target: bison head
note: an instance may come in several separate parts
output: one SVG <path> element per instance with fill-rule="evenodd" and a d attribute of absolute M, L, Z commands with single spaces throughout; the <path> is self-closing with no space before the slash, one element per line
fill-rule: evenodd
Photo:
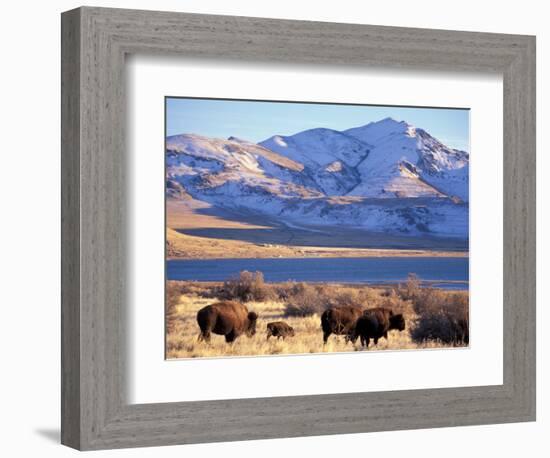
<path fill-rule="evenodd" d="M 392 314 L 390 317 L 390 329 L 395 329 L 401 331 L 405 330 L 405 320 L 402 314 L 398 314 L 394 315 Z"/>
<path fill-rule="evenodd" d="M 251 311 L 252 312 L 249 312 L 247 317 L 248 319 L 248 326 L 246 330 L 246 334 L 248 337 L 252 337 L 256 332 L 256 324 L 258 316 L 256 313 Z"/>

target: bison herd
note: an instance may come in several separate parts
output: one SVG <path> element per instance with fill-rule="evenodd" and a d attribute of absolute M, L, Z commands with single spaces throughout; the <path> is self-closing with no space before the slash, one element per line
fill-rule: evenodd
<path fill-rule="evenodd" d="M 355 307 L 345 307 L 329 308 L 322 314 L 321 321 L 321 326 L 323 330 L 323 340 L 325 344 L 331 334 L 341 335 L 345 335 L 346 339 L 355 343 L 359 337 L 362 345 L 368 347 L 371 339 L 373 339 L 375 346 L 381 337 L 388 338 L 388 330 L 394 330 L 403 331 L 405 328 L 405 320 L 403 314 L 395 314 L 390 310 L 382 307 L 367 309 L 363 311 Z"/>
<path fill-rule="evenodd" d="M 381 337 L 388 338 L 388 331 L 393 330 L 403 331 L 405 327 L 405 320 L 403 314 L 394 314 L 392 310 L 381 307 L 367 309 L 363 310 L 352 306 L 342 306 L 338 307 L 330 307 L 324 311 L 321 317 L 321 326 L 323 333 L 323 343 L 326 344 L 329 337 L 332 334 L 345 336 L 346 342 L 356 342 L 359 338 L 362 345 L 368 348 L 371 338 L 376 346 Z M 242 334 L 252 337 L 256 332 L 256 324 L 258 316 L 255 312 L 251 311 L 242 303 L 233 301 L 222 301 L 207 306 L 199 310 L 197 314 L 197 320 L 200 330 L 199 341 L 210 342 L 211 333 L 225 336 L 226 343 L 232 343 Z M 267 323 L 267 339 L 274 337 L 283 339 L 295 336 L 295 332 L 293 328 L 283 321 Z"/>

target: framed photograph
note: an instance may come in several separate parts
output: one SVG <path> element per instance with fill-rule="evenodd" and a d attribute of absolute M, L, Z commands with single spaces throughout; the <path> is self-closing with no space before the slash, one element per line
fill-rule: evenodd
<path fill-rule="evenodd" d="M 256 439 L 523 421 L 535 420 L 535 38 L 526 36 L 82 7 L 62 14 L 62 443 L 81 450 Z"/>
<path fill-rule="evenodd" d="M 246 355 L 305 354 L 367 350 L 371 340 L 377 349 L 457 348 L 469 344 L 468 248 L 469 226 L 469 109 L 460 108 L 432 108 L 166 97 L 166 107 L 166 355 L 168 359 Z M 292 135 L 267 134 L 275 126 L 286 133 L 305 128 Z M 432 136 L 427 130 L 450 136 L 443 142 Z M 428 130 L 416 127 L 401 118 L 423 124 Z M 338 130 L 354 123 L 364 125 Z M 308 127 L 317 122 L 323 127 Z"/>

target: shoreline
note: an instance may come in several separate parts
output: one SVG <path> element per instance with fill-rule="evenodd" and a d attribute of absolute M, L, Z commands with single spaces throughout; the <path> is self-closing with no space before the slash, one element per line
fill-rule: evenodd
<path fill-rule="evenodd" d="M 252 257 L 248 252 L 240 253 L 227 253 L 227 256 L 219 256 L 220 253 L 210 256 L 166 256 L 164 261 L 195 260 L 248 259 L 307 259 L 330 258 L 350 259 L 363 258 L 465 258 L 469 258 L 469 251 L 464 252 L 442 251 L 414 250 L 386 249 L 350 249 L 349 251 L 340 249 L 321 248 L 317 251 L 308 247 L 303 247 L 303 250 L 298 249 L 295 253 L 286 251 L 284 255 L 269 253 L 256 253 Z"/>
<path fill-rule="evenodd" d="M 368 288 L 376 290 L 384 290 L 397 289 L 406 285 L 407 280 L 400 282 L 388 281 L 388 283 L 378 282 L 363 282 L 313 281 L 290 281 L 265 281 L 266 285 L 277 286 L 289 283 L 302 283 L 311 285 L 330 286 L 340 287 L 353 289 L 354 288 Z M 469 293 L 469 281 L 455 280 L 419 280 L 419 287 L 422 289 L 437 289 L 446 292 L 454 292 Z M 195 285 L 214 286 L 222 286 L 224 281 L 200 280 L 190 280 L 170 279 L 166 278 L 165 283 L 178 283 Z M 460 286 L 467 286 L 464 288 L 455 287 L 441 288 L 437 284 L 444 284 Z"/>

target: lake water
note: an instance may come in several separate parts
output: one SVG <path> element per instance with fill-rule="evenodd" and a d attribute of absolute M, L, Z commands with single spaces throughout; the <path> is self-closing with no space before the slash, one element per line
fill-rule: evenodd
<path fill-rule="evenodd" d="M 448 289 L 467 289 L 469 278 L 469 258 L 465 257 L 450 258 L 446 257 L 384 257 L 379 258 L 287 258 L 265 259 L 221 259 L 199 260 L 167 260 L 167 280 L 223 281 L 236 276 L 241 270 L 262 271 L 267 282 L 297 281 L 359 283 L 373 283 L 378 284 L 404 282 L 410 273 L 414 273 L 423 281 L 428 281 L 436 287 Z"/>

